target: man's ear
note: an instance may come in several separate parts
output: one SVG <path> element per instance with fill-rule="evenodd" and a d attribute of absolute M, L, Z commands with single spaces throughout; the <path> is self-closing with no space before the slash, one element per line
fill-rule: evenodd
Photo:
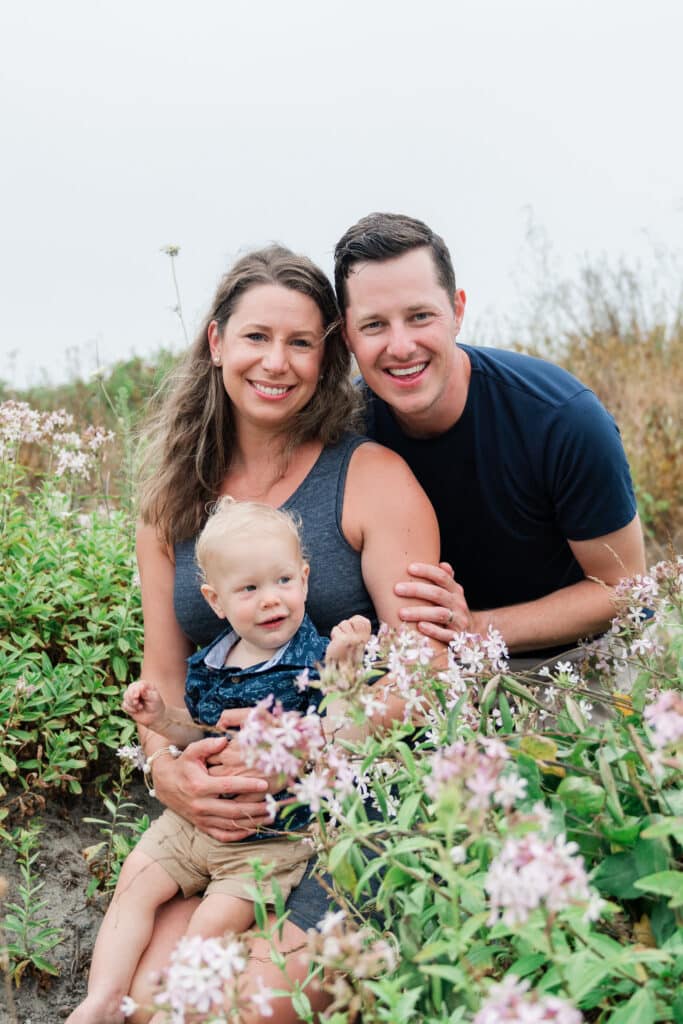
<path fill-rule="evenodd" d="M 353 353 L 353 351 L 349 339 L 346 327 L 346 320 L 344 316 L 341 321 L 341 332 L 343 340 L 348 350 Z"/>
<path fill-rule="evenodd" d="M 464 290 L 460 289 L 455 292 L 454 297 L 454 312 L 456 323 L 456 336 L 460 331 L 464 316 L 466 303 L 466 294 Z"/>
<path fill-rule="evenodd" d="M 219 618 L 226 618 L 226 615 L 219 600 L 218 595 L 214 588 L 209 583 L 204 583 L 201 587 L 201 593 L 212 609 Z"/>

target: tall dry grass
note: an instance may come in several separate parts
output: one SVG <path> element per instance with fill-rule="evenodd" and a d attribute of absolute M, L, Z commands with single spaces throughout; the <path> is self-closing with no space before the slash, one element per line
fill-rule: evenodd
<path fill-rule="evenodd" d="M 526 337 L 516 342 L 514 347 L 558 362 L 592 388 L 617 421 L 632 470 L 640 511 L 652 556 L 663 556 L 672 545 L 679 551 L 683 545 L 683 282 L 674 264 L 664 265 L 660 260 L 661 273 L 646 280 L 643 275 L 623 265 L 613 268 L 604 263 L 585 266 L 575 281 L 547 281 L 533 308 L 528 308 Z"/>

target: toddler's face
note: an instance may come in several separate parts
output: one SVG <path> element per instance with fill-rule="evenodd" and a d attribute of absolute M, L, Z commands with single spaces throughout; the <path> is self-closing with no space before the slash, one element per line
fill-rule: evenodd
<path fill-rule="evenodd" d="M 273 652 L 289 641 L 301 625 L 304 616 L 309 566 L 302 560 L 300 550 L 295 538 L 287 533 L 266 533 L 240 549 L 221 555 L 202 590 L 216 614 L 227 619 L 236 633 L 254 647 L 265 652 Z"/>

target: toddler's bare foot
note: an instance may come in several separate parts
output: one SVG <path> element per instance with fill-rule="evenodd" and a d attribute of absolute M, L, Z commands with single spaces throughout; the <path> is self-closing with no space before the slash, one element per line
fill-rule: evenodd
<path fill-rule="evenodd" d="M 75 1009 L 67 1019 L 65 1024 L 124 1024 L 125 1018 L 120 1008 L 122 998 L 109 995 L 103 997 L 93 994 L 87 996 L 85 1000 Z"/>

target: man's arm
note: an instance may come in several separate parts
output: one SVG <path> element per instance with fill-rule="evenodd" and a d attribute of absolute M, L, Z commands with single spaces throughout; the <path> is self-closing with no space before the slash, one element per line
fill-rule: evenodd
<path fill-rule="evenodd" d="M 586 541 L 568 541 L 574 556 L 584 572 L 585 579 L 533 601 L 492 609 L 472 612 L 467 607 L 462 590 L 445 566 L 411 565 L 410 570 L 417 582 L 396 584 L 396 593 L 429 602 L 428 606 L 401 608 L 400 613 L 402 621 L 416 624 L 423 634 L 447 643 L 458 630 L 484 634 L 490 625 L 501 632 L 511 652 L 520 652 L 570 643 L 604 630 L 615 613 L 613 590 L 619 580 L 645 572 L 645 555 L 640 521 L 637 515 L 628 525 L 612 533 Z"/>

